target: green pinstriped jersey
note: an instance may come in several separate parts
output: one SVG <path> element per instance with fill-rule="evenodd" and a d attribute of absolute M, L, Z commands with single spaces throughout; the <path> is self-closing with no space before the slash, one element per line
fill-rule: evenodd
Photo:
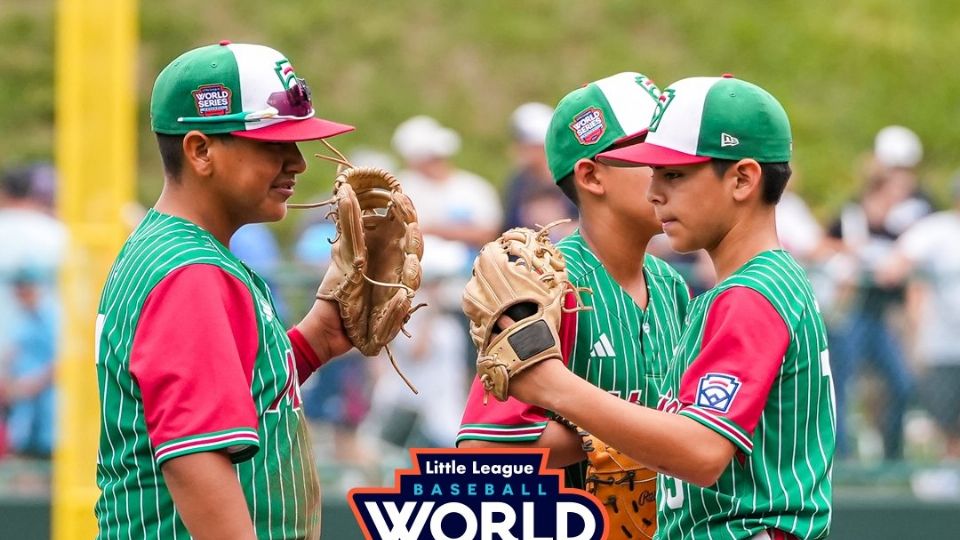
<path fill-rule="evenodd" d="M 646 309 L 639 307 L 632 298 L 612 277 L 577 231 L 556 244 L 565 258 L 569 280 L 576 286 L 591 288 L 592 294 L 582 294 L 584 304 L 592 309 L 578 313 L 576 339 L 568 367 L 575 373 L 595 385 L 624 399 L 654 408 L 659 398 L 659 387 L 682 330 L 681 324 L 689 299 L 688 289 L 680 274 L 662 260 L 648 254 L 644 258 L 644 273 L 649 294 Z"/>
<path fill-rule="evenodd" d="M 677 271 L 660 259 L 648 254 L 644 258 L 644 271 L 648 292 L 647 309 L 640 308 L 631 296 L 616 282 L 589 247 L 578 230 L 556 244 L 565 258 L 569 280 L 576 286 L 589 288 L 594 292 L 582 295 L 584 304 L 592 309 L 578 313 L 576 339 L 568 367 L 580 377 L 623 399 L 651 407 L 656 406 L 666 369 L 682 331 L 682 322 L 690 298 L 687 285 Z M 585 463 L 569 466 L 567 475 L 568 487 L 582 488 L 586 470 Z"/>
<path fill-rule="evenodd" d="M 259 539 L 318 538 L 321 512 L 319 486 L 300 402 L 291 344 L 283 326 L 276 316 L 271 296 L 265 282 L 206 231 L 187 221 L 151 210 L 123 247 L 110 272 L 99 304 L 96 343 L 97 374 L 102 410 L 97 479 L 101 494 L 96 506 L 100 539 L 187 538 L 191 537 L 177 514 L 159 467 L 165 460 L 193 452 L 230 449 Z M 171 272 L 191 264 L 215 265 L 239 280 L 249 289 L 253 302 L 259 341 L 250 390 L 258 417 L 257 430 L 243 428 L 167 441 L 155 449 L 149 440 L 140 389 L 130 372 L 131 346 L 145 300 L 153 288 Z"/>
<path fill-rule="evenodd" d="M 786 251 L 766 251 L 754 257 L 732 275 L 691 302 L 676 357 L 669 367 L 663 387 L 665 401 L 679 395 L 682 375 L 700 353 L 708 313 L 717 296 L 733 287 L 747 287 L 762 294 L 785 321 L 789 336 L 787 349 L 752 437 L 736 426 L 721 427 L 745 439 L 736 443 L 742 453 L 733 460 L 714 485 L 704 489 L 664 475 L 659 476 L 658 501 L 660 505 L 657 539 L 734 539 L 749 538 L 766 529 L 778 529 L 804 539 L 825 537 L 829 531 L 832 495 L 830 479 L 835 442 L 835 407 L 824 323 L 804 271 Z M 679 413 L 706 425 L 705 416 L 681 408 Z"/>

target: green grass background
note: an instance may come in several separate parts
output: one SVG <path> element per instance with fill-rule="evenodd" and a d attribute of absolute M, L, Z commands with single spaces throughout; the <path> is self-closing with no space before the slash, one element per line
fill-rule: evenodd
<path fill-rule="evenodd" d="M 286 53 L 310 84 L 321 116 L 357 125 L 358 131 L 337 139 L 344 150 L 360 145 L 387 149 L 394 126 L 414 114 L 426 113 L 461 132 L 465 144 L 456 162 L 500 184 L 509 170 L 507 117 L 518 104 L 532 100 L 554 103 L 567 92 L 586 82 L 623 70 L 642 71 L 663 86 L 685 76 L 731 73 L 764 86 L 783 102 L 793 122 L 798 188 L 821 218 L 827 218 L 858 188 L 858 165 L 878 129 L 889 124 L 905 124 L 919 133 L 925 145 L 924 185 L 945 203 L 948 177 L 960 164 L 960 3 L 955 0 L 807 0 L 753 0 L 648 2 L 633 0 L 578 1 L 568 0 L 456 0 L 367 1 L 158 0 L 140 3 L 139 100 L 139 199 L 149 205 L 160 190 L 159 164 L 148 129 L 147 106 L 153 78 L 166 63 L 186 49 L 224 39 L 268 44 Z M 53 43 L 55 2 L 48 0 L 1 0 L 0 5 L 0 166 L 51 157 L 54 117 Z M 297 198 L 327 190 L 333 168 L 312 159 Z M 287 241 L 296 218 L 276 228 Z M 305 154 L 322 150 L 320 143 L 306 143 Z"/>

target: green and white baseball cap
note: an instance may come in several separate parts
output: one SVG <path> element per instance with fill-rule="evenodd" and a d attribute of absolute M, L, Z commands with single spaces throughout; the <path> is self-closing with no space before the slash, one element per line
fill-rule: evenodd
<path fill-rule="evenodd" d="M 573 172 L 574 166 L 578 160 L 586 158 L 591 159 L 611 146 L 644 135 L 658 102 L 660 91 L 649 78 L 637 72 L 623 72 L 588 84 L 566 95 L 555 108 L 546 136 L 545 147 L 548 164 L 554 180 L 558 182 Z"/>
<path fill-rule="evenodd" d="M 650 122 L 649 133 L 643 143 L 602 153 L 598 157 L 603 163 L 660 166 L 690 165 L 717 159 L 738 160 L 748 158 L 761 162 L 789 162 L 792 151 L 792 140 L 789 120 L 781 104 L 768 92 L 751 83 L 725 75 L 721 77 L 698 77 L 683 79 L 671 85 L 661 93 L 656 111 Z"/>
<path fill-rule="evenodd" d="M 288 59 L 278 51 L 262 45 L 232 43 L 223 40 L 218 44 L 194 49 L 183 54 L 162 70 L 155 83 L 150 106 L 152 130 L 162 134 L 185 134 L 193 129 L 209 134 L 229 133 L 239 137 L 274 142 L 290 142 L 320 139 L 352 131 L 354 127 L 315 117 L 311 93 L 304 80 L 297 75 Z"/>

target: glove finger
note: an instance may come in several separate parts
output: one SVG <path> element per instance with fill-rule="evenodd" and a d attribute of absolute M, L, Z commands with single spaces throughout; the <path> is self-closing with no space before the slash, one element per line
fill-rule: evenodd
<path fill-rule="evenodd" d="M 392 211 L 405 223 L 409 224 L 413 224 L 417 223 L 417 214 L 414 205 L 407 195 L 399 191 L 394 191 L 391 196 L 393 203 Z"/>
<path fill-rule="evenodd" d="M 410 300 L 403 290 L 399 290 L 382 305 L 375 309 L 371 316 L 370 340 L 371 346 L 376 346 L 376 352 L 395 338 L 406 319 L 410 309 Z"/>
<path fill-rule="evenodd" d="M 415 223 L 409 223 L 408 222 L 404 240 L 404 251 L 409 254 L 414 254 L 418 259 L 422 260 L 424 247 L 424 243 L 421 231 L 418 223 L 414 222 Z"/>
<path fill-rule="evenodd" d="M 340 237 L 334 244 L 333 252 L 338 253 L 343 263 L 362 267 L 365 263 L 366 248 L 363 234 L 362 211 L 353 188 L 348 184 L 342 184 L 338 190 L 337 218 L 340 231 Z"/>
<path fill-rule="evenodd" d="M 420 260 L 413 254 L 406 255 L 401 273 L 401 282 L 407 286 L 414 290 L 418 290 L 420 286 L 422 274 Z"/>

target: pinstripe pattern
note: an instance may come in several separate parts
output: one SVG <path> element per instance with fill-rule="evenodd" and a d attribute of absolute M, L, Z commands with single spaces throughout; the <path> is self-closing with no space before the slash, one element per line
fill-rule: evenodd
<path fill-rule="evenodd" d="M 594 293 L 583 295 L 584 304 L 593 308 L 579 313 L 575 346 L 570 361 L 570 369 L 579 376 L 619 397 L 655 408 L 666 368 L 681 334 L 681 324 L 689 298 L 687 286 L 680 275 L 666 263 L 650 255 L 644 257 L 644 271 L 649 295 L 647 309 L 641 309 L 632 298 L 610 275 L 578 231 L 557 243 L 566 261 L 569 279 L 577 286 L 589 287 Z M 568 469 L 568 483 L 580 488 L 586 471 L 583 465 L 575 465 Z"/>
<path fill-rule="evenodd" d="M 835 411 L 824 324 L 805 273 L 787 252 L 776 250 L 759 254 L 713 289 L 694 299 L 689 308 L 678 354 L 669 367 L 663 390 L 678 396 L 682 374 L 698 355 L 709 308 L 718 295 L 732 287 L 748 287 L 761 293 L 785 320 L 791 338 L 782 366 L 774 382 L 760 420 L 751 438 L 737 426 L 713 412 L 694 407 L 684 408 L 679 412 L 729 437 L 747 457 L 742 465 L 735 459 L 714 485 L 703 489 L 660 474 L 660 497 L 659 538 L 680 539 L 744 539 L 770 528 L 779 529 L 804 539 L 822 538 L 828 535 L 831 512 L 831 475 L 835 438 Z"/>
<path fill-rule="evenodd" d="M 189 538 L 188 532 L 176 512 L 159 468 L 164 460 L 191 453 L 226 448 L 239 451 L 232 453 L 259 539 L 315 538 L 319 536 L 319 487 L 299 398 L 291 347 L 282 323 L 276 318 L 270 292 L 262 280 L 205 231 L 186 221 L 151 210 L 123 247 L 109 275 L 100 301 L 96 339 L 98 383 L 102 410 L 100 444 L 97 463 L 97 481 L 102 493 L 96 505 L 100 539 Z M 153 288 L 169 273 L 190 264 L 214 264 L 244 282 L 253 297 L 260 341 L 250 390 L 260 419 L 257 431 L 242 428 L 181 438 L 152 448 L 148 437 L 139 390 L 129 371 L 130 349 L 143 304 Z"/>

